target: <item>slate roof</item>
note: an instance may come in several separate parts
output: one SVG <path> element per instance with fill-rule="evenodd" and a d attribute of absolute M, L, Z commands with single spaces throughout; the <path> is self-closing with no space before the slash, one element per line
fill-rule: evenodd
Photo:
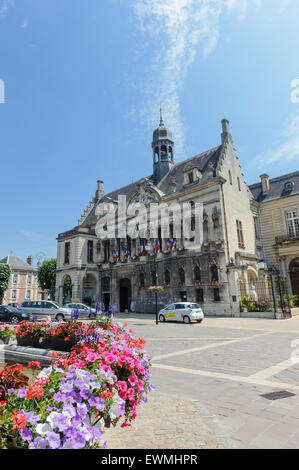
<path fill-rule="evenodd" d="M 292 173 L 286 174 L 269 180 L 269 191 L 263 195 L 262 191 L 262 187 L 261 182 L 249 186 L 249 188 L 255 201 L 261 203 L 270 201 L 299 194 L 299 171 L 297 171 Z M 288 182 L 294 183 L 291 190 L 287 190 L 284 185 Z"/>
<path fill-rule="evenodd" d="M 183 170 L 187 163 L 190 163 L 204 173 L 210 162 L 215 170 L 219 159 L 222 147 L 221 145 L 212 149 L 197 155 L 191 158 L 175 164 L 169 173 L 157 184 L 156 188 L 165 194 L 169 194 L 172 180 L 174 177 L 176 184 L 176 192 L 180 192 L 183 188 L 184 176 Z M 119 195 L 125 195 L 129 199 L 138 189 L 139 184 L 143 178 L 126 186 L 113 191 L 104 195 L 104 197 L 101 201 L 107 197 L 117 201 Z M 83 227 L 87 227 L 95 223 L 96 223 L 95 212 L 95 208 L 93 208 L 82 224 Z M 144 177 L 152 181 L 153 181 L 153 175 Z"/>
<path fill-rule="evenodd" d="M 184 169 L 187 164 L 191 164 L 199 169 L 203 174 L 211 162 L 215 171 L 218 162 L 222 147 L 223 146 L 219 146 L 212 149 L 197 155 L 191 158 L 178 163 L 174 165 L 170 172 L 162 179 L 158 185 L 159 189 L 161 189 L 167 195 L 170 191 L 170 186 L 173 179 L 175 180 L 176 186 L 176 192 L 180 192 L 183 188 L 184 184 Z"/>
<path fill-rule="evenodd" d="M 12 270 L 15 271 L 30 271 L 34 272 L 38 270 L 17 256 L 9 255 L 1 260 L 0 260 L 0 263 L 7 264 L 9 264 Z"/>

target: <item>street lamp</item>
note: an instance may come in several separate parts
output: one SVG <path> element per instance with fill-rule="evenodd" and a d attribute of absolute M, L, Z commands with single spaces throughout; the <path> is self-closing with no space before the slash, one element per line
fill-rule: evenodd
<path fill-rule="evenodd" d="M 155 286 L 158 286 L 158 276 L 156 258 L 156 254 L 155 250 L 153 250 L 154 256 L 154 261 L 155 279 Z M 155 291 L 155 309 L 156 321 L 156 325 L 158 325 L 158 301 L 157 297 L 158 293 L 159 292 Z M 145 247 L 146 250 L 149 251 L 151 250 L 151 247 L 148 243 Z"/>

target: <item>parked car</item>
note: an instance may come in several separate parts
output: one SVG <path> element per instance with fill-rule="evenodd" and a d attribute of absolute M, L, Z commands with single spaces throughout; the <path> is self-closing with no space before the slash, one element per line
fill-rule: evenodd
<path fill-rule="evenodd" d="M 83 317 L 87 317 L 86 316 L 91 319 L 94 319 L 96 316 L 96 310 L 84 304 L 80 303 L 67 303 L 69 304 L 65 304 L 64 307 L 72 310 L 73 311 L 77 308 L 78 308 L 79 316 Z"/>
<path fill-rule="evenodd" d="M 37 320 L 44 318 L 51 317 L 52 320 L 58 320 L 56 321 L 65 320 L 70 320 L 71 316 L 72 310 L 67 308 L 62 307 L 57 303 L 53 301 L 37 300 L 39 301 L 26 301 L 22 302 L 18 310 L 18 311 L 32 315 L 32 317 L 37 316 Z"/>
<path fill-rule="evenodd" d="M 20 305 L 20 303 L 10 303 L 7 305 L 15 308 L 18 309 Z"/>
<path fill-rule="evenodd" d="M 10 322 L 13 324 L 17 324 L 24 320 L 29 321 L 31 316 L 27 313 L 23 313 L 21 312 L 17 309 L 8 305 L 0 305 L 0 321 L 3 322 Z"/>
<path fill-rule="evenodd" d="M 202 310 L 199 305 L 195 303 L 181 302 L 177 302 L 172 304 L 171 304 L 166 307 L 159 312 L 159 321 L 164 322 L 168 320 L 177 321 L 181 321 L 187 324 L 194 320 L 201 323 L 204 317 L 204 314 Z"/>

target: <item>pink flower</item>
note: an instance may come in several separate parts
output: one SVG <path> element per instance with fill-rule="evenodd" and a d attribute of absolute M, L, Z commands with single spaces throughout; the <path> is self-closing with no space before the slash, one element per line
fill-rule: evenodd
<path fill-rule="evenodd" d="M 127 383 L 124 381 L 119 381 L 117 382 L 117 386 L 122 392 L 126 392 L 127 390 Z"/>
<path fill-rule="evenodd" d="M 128 379 L 128 381 L 132 387 L 133 386 L 136 385 L 138 381 L 136 374 L 132 374 L 134 375 L 130 375 Z"/>
<path fill-rule="evenodd" d="M 133 388 L 129 388 L 128 391 L 128 399 L 131 401 L 135 400 L 134 399 L 134 390 Z"/>

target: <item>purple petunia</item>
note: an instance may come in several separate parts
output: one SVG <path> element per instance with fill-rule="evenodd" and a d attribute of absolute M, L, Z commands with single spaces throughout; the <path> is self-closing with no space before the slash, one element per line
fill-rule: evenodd
<path fill-rule="evenodd" d="M 26 427 L 24 428 L 20 430 L 19 429 L 19 433 L 21 437 L 24 441 L 28 441 L 28 442 L 32 441 L 32 435 L 31 431 L 27 428 Z"/>
<path fill-rule="evenodd" d="M 40 437 L 36 437 L 29 445 L 28 448 L 31 449 L 46 449 L 47 442 L 46 439 L 44 439 Z"/>
<path fill-rule="evenodd" d="M 47 442 L 49 446 L 50 449 L 56 449 L 60 448 L 61 444 L 61 442 L 59 434 L 54 432 L 48 432 L 46 435 Z"/>

